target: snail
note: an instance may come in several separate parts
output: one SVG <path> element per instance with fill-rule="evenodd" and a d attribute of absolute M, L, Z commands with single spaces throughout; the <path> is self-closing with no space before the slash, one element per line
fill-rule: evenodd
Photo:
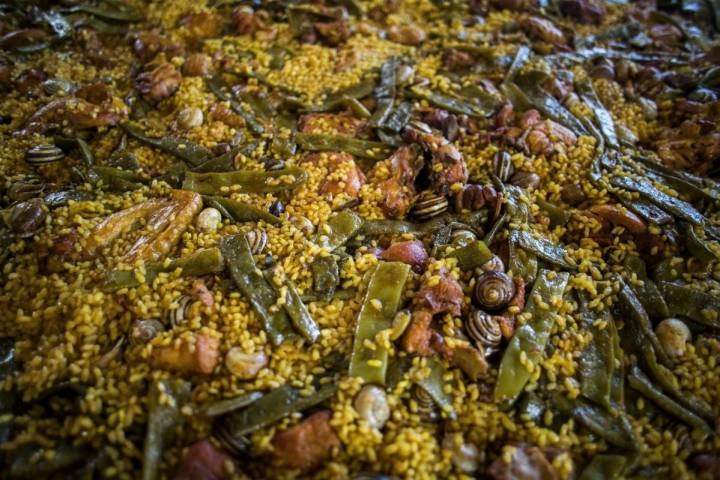
<path fill-rule="evenodd" d="M 502 182 L 507 182 L 514 173 L 514 168 L 511 156 L 507 151 L 502 150 L 493 155 L 492 162 L 493 171 Z"/>
<path fill-rule="evenodd" d="M 501 309 L 508 304 L 515 294 L 515 285 L 511 277 L 504 273 L 494 271 L 490 271 L 484 273 L 477 278 L 474 293 L 474 298 L 479 306 L 490 311 L 496 311 Z"/>
<path fill-rule="evenodd" d="M 142 319 L 140 320 L 136 320 L 132 325 L 129 336 L 129 340 L 132 345 L 143 345 L 149 342 L 160 333 L 165 331 L 165 327 L 160 321 L 153 319 Z"/>
<path fill-rule="evenodd" d="M 502 340 L 502 332 L 500 326 L 495 317 L 479 309 L 473 311 L 467 320 L 466 327 L 468 334 L 478 346 L 482 346 L 486 357 L 498 350 Z"/>
<path fill-rule="evenodd" d="M 248 231 L 245 235 L 249 247 L 252 253 L 256 255 L 262 253 L 265 248 L 267 244 L 267 234 L 263 229 L 259 229 Z"/>
<path fill-rule="evenodd" d="M 448 207 L 448 201 L 444 196 L 436 194 L 430 191 L 423 191 L 419 196 L 413 205 L 411 213 L 417 220 L 425 221 L 435 217 L 447 211 Z"/>
<path fill-rule="evenodd" d="M 26 162 L 32 165 L 38 165 L 50 163 L 58 161 L 64 158 L 65 154 L 61 149 L 53 145 L 45 144 L 38 144 L 27 150 L 25 157 Z"/>

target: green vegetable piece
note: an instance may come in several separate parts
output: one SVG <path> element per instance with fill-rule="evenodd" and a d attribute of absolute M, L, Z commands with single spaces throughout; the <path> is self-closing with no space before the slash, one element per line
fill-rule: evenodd
<path fill-rule="evenodd" d="M 613 335 L 617 330 L 609 324 L 614 322 L 609 310 L 605 309 L 600 313 L 601 317 L 597 319 L 587 307 L 587 301 L 584 295 L 580 295 L 580 300 L 582 316 L 581 325 L 593 335 L 592 340 L 580 356 L 578 360 L 582 394 L 590 400 L 606 408 L 610 407 L 611 384 L 615 365 L 615 343 Z M 597 320 L 603 321 L 604 326 L 596 324 Z"/>
<path fill-rule="evenodd" d="M 487 112 L 483 111 L 477 106 L 459 99 L 435 92 L 419 86 L 410 87 L 409 93 L 418 98 L 426 101 L 432 105 L 457 114 L 463 114 L 475 118 L 486 118 Z"/>
<path fill-rule="evenodd" d="M 201 414 L 208 417 L 215 417 L 225 415 L 250 405 L 263 397 L 263 394 L 259 392 L 251 392 L 250 394 L 242 395 L 229 399 L 222 400 L 203 405 L 200 410 Z"/>
<path fill-rule="evenodd" d="M 393 220 L 381 219 L 379 220 L 368 220 L 364 222 L 360 230 L 359 234 L 372 237 L 387 235 L 393 235 L 407 233 L 415 234 L 420 232 L 419 226 L 411 222 L 400 220 Z"/>
<path fill-rule="evenodd" d="M 679 285 L 664 281 L 659 281 L 658 286 L 668 306 L 671 315 L 679 315 L 690 319 L 700 324 L 713 328 L 720 329 L 720 298 L 685 285 Z"/>
<path fill-rule="evenodd" d="M 539 197 L 536 202 L 542 211 L 545 212 L 550 220 L 550 226 L 563 226 L 568 222 L 572 214 L 569 210 L 546 201 Z"/>
<path fill-rule="evenodd" d="M 276 308 L 278 297 L 276 291 L 267 281 L 256 265 L 244 234 L 238 234 L 224 237 L 220 240 L 220 249 L 230 272 L 232 279 L 249 302 L 253 309 L 260 319 L 264 329 L 273 345 L 278 346 L 286 339 L 295 335 L 285 310 Z"/>
<path fill-rule="evenodd" d="M 132 137 L 143 143 L 174 155 L 187 163 L 189 167 L 196 167 L 209 159 L 213 156 L 211 151 L 204 147 L 188 140 L 169 137 L 155 138 L 147 137 L 137 124 L 131 122 L 120 125 L 126 133 Z"/>
<path fill-rule="evenodd" d="M 103 20 L 120 23 L 131 23 L 140 22 L 145 19 L 143 13 L 123 2 L 101 1 L 96 7 L 87 3 L 78 4 L 74 9 L 97 17 Z"/>
<path fill-rule="evenodd" d="M 167 272 L 173 272 L 179 268 L 183 277 L 196 277 L 218 273 L 222 272 L 225 267 L 223 258 L 218 248 L 212 246 L 212 248 L 200 250 L 185 257 L 174 259 L 167 264 L 160 262 L 151 263 L 146 265 L 144 277 L 146 283 L 151 283 L 157 278 L 160 273 Z M 141 284 L 137 277 L 134 270 L 112 270 L 108 275 L 106 285 L 111 289 L 132 288 Z"/>
<path fill-rule="evenodd" d="M 713 429 L 701 418 L 685 408 L 666 395 L 657 387 L 652 382 L 637 366 L 632 366 L 628 375 L 628 380 L 631 387 L 653 402 L 660 408 L 669 414 L 677 418 L 687 425 L 703 430 L 707 434 L 713 434 Z"/>
<path fill-rule="evenodd" d="M 525 352 L 527 359 L 537 365 L 540 360 L 550 335 L 557 308 L 551 302 L 553 298 L 561 298 L 569 279 L 569 275 L 566 271 L 558 273 L 543 269 L 539 273 L 524 311 L 531 314 L 531 319 L 516 330 L 502 358 L 499 370 L 498 378 L 494 394 L 495 401 L 511 405 L 517 398 L 530 378 L 530 372 L 520 360 L 521 353 Z M 538 304 L 537 299 L 549 305 L 548 309 L 541 308 Z"/>
<path fill-rule="evenodd" d="M 582 80 L 576 81 L 576 85 L 583 100 L 591 109 L 598 123 L 603 136 L 609 147 L 614 148 L 618 148 L 618 140 L 612 116 L 605 107 L 597 96 L 593 87 L 590 77 L 587 77 Z"/>
<path fill-rule="evenodd" d="M 343 151 L 351 154 L 354 156 L 371 160 L 382 160 L 388 157 L 393 152 L 392 148 L 380 142 L 371 141 L 336 135 L 330 135 L 315 133 L 298 133 L 296 136 L 297 143 L 304 149 L 310 151 Z"/>
<path fill-rule="evenodd" d="M 191 391 L 191 383 L 184 380 L 178 379 L 154 381 L 150 387 L 148 406 L 148 421 L 143 452 L 142 480 L 154 480 L 159 478 L 159 471 L 160 460 L 165 446 L 170 440 L 173 430 L 184 421 L 181 408 L 189 399 Z"/>
<path fill-rule="evenodd" d="M 619 199 L 624 206 L 648 222 L 660 225 L 668 224 L 674 221 L 672 216 L 652 203 L 642 198 L 629 200 L 621 197 Z"/>
<path fill-rule="evenodd" d="M 270 151 L 275 154 L 282 157 L 288 157 L 295 154 L 297 147 L 294 139 L 297 129 L 297 119 L 295 115 L 288 113 L 282 113 L 275 118 L 275 129 L 271 143 Z"/>
<path fill-rule="evenodd" d="M 380 70 L 380 81 L 374 92 L 377 105 L 375 110 L 369 122 L 370 125 L 376 128 L 383 127 L 385 122 L 389 116 L 395 99 L 396 71 L 398 63 L 397 58 L 393 57 L 383 64 Z"/>
<path fill-rule="evenodd" d="M 720 259 L 720 251 L 716 245 L 714 250 L 706 238 L 704 230 L 699 227 L 685 223 L 681 224 L 681 228 L 684 233 L 685 245 L 690 253 L 699 260 L 704 262 L 708 262 Z M 699 228 L 702 233 L 697 233 Z"/>
<path fill-rule="evenodd" d="M 611 185 L 636 192 L 662 209 L 671 213 L 680 219 L 691 223 L 695 225 L 702 225 L 704 222 L 704 218 L 693 206 L 686 202 L 677 198 L 671 196 L 661 191 L 646 181 L 641 181 L 625 176 L 616 175 L 611 178 Z"/>
<path fill-rule="evenodd" d="M 610 330 L 610 335 L 613 344 L 614 366 L 611 382 L 610 398 L 613 407 L 617 409 L 624 409 L 624 386 L 625 378 L 624 355 L 621 345 L 620 337 L 614 320 L 608 323 L 608 327 Z"/>
<path fill-rule="evenodd" d="M 588 466 L 586 466 L 578 480 L 613 480 L 620 479 L 628 459 L 621 455 L 601 454 L 595 455 Z"/>
<path fill-rule="evenodd" d="M 607 409 L 595 405 L 579 397 L 571 400 L 559 394 L 555 396 L 555 404 L 563 411 L 570 413 L 575 420 L 585 428 L 614 446 L 628 450 L 636 450 L 639 443 L 630 422 L 623 412 L 612 413 Z"/>
<path fill-rule="evenodd" d="M 634 273 L 638 279 L 644 281 L 642 286 L 633 284 L 629 285 L 640 301 L 650 317 L 655 318 L 667 318 L 670 314 L 667 305 L 655 282 L 648 278 L 644 261 L 639 256 L 628 255 L 623 263 L 623 265 L 629 274 Z"/>
<path fill-rule="evenodd" d="M 339 270 L 337 262 L 333 256 L 316 257 L 310 266 L 313 277 L 313 290 L 321 298 L 328 300 L 332 298 L 336 288 L 339 283 Z"/>
<path fill-rule="evenodd" d="M 620 279 L 621 290 L 618 293 L 618 301 L 626 323 L 631 321 L 637 328 L 637 329 L 652 346 L 662 364 L 667 366 L 671 366 L 672 362 L 662 347 L 653 329 L 647 313 L 634 292 L 625 282 Z"/>
<path fill-rule="evenodd" d="M 306 171 L 298 167 L 288 167 L 284 169 L 272 171 L 259 171 L 243 170 L 231 172 L 197 173 L 187 171 L 182 189 L 191 190 L 206 195 L 228 195 L 233 192 L 246 193 L 271 193 L 293 189 L 305 182 L 308 176 Z"/>
<path fill-rule="evenodd" d="M 514 79 L 517 74 L 528 60 L 531 52 L 529 46 L 521 45 L 516 52 L 512 62 L 503 80 L 503 85 L 508 85 L 512 83 Z"/>
<path fill-rule="evenodd" d="M 510 242 L 532 253 L 542 260 L 562 268 L 569 270 L 574 270 L 578 268 L 570 258 L 567 252 L 563 247 L 556 245 L 544 238 L 537 238 L 527 231 L 517 230 L 513 230 L 510 234 Z"/>
<path fill-rule="evenodd" d="M 282 274 L 282 286 L 286 288 L 285 301 L 283 306 L 296 330 L 309 343 L 314 343 L 318 338 L 320 334 L 319 327 L 310 314 L 307 308 L 301 299 L 294 284 L 286 275 Z M 279 272 L 265 271 L 265 278 L 271 285 L 275 286 L 274 278 Z"/>
<path fill-rule="evenodd" d="M 484 242 L 480 240 L 476 240 L 463 247 L 457 249 L 450 253 L 450 256 L 457 258 L 459 266 L 463 270 L 470 270 L 480 266 L 487 262 L 493 257 L 493 254 Z"/>
<path fill-rule="evenodd" d="M 271 225 L 281 224 L 281 220 L 267 211 L 259 208 L 247 203 L 217 196 L 203 196 L 203 204 L 208 207 L 216 208 L 225 217 L 236 223 L 263 221 Z"/>
<path fill-rule="evenodd" d="M 225 91 L 226 87 L 223 81 L 218 77 L 214 77 L 206 80 L 206 83 L 210 91 L 217 96 L 220 100 L 228 102 L 232 110 L 242 117 L 244 120 L 248 129 L 253 133 L 258 135 L 264 133 L 264 127 L 257 119 L 253 112 L 245 108 L 243 104 L 239 102 Z"/>
<path fill-rule="evenodd" d="M 230 436 L 236 439 L 268 426 L 293 413 L 302 411 L 319 404 L 333 396 L 337 389 L 337 385 L 333 384 L 324 385 L 314 393 L 305 397 L 296 389 L 287 384 L 270 391 L 258 400 L 250 404 L 247 408 L 233 412 L 220 418 Z"/>
<path fill-rule="evenodd" d="M 454 419 L 456 415 L 452 407 L 452 399 L 444 390 L 445 380 L 443 378 L 447 370 L 441 361 L 431 357 L 427 359 L 427 364 L 430 369 L 430 375 L 418 381 L 418 385 L 424 389 L 427 393 L 443 411 L 447 413 L 450 419 Z"/>
<path fill-rule="evenodd" d="M 538 260 L 536 255 L 531 252 L 519 248 L 511 242 L 509 244 L 509 260 L 507 268 L 515 275 L 522 279 L 526 285 L 531 285 L 534 283 L 538 270 Z"/>
<path fill-rule="evenodd" d="M 351 87 L 331 93 L 326 95 L 324 102 L 318 105 L 306 109 L 305 111 L 310 113 L 327 112 L 343 106 L 347 98 L 358 99 L 364 98 L 372 93 L 375 87 L 375 82 L 370 79 L 367 79 Z"/>
<path fill-rule="evenodd" d="M 397 262 L 381 262 L 371 277 L 363 304 L 359 313 L 350 363 L 349 376 L 360 377 L 366 382 L 384 385 L 387 370 L 388 356 L 387 350 L 380 345 L 376 345 L 375 351 L 370 349 L 364 344 L 366 340 L 373 342 L 381 331 L 392 328 L 392 320 L 402 301 L 402 293 L 409 270 L 409 265 Z"/>
<path fill-rule="evenodd" d="M 95 166 L 90 169 L 90 175 L 98 179 L 112 191 L 118 191 L 122 192 L 135 190 L 142 187 L 149 180 L 139 173 L 106 166 Z"/>
<path fill-rule="evenodd" d="M 49 478 L 54 474 L 58 474 L 72 467 L 80 465 L 89 454 L 87 450 L 61 441 L 53 450 L 55 455 L 49 461 L 45 456 L 37 454 L 43 449 L 38 445 L 30 443 L 20 446 L 14 454 L 14 458 L 12 463 L 9 467 L 9 478 L 16 479 L 28 479 Z"/>
<path fill-rule="evenodd" d="M 359 215 L 349 210 L 344 210 L 339 213 L 331 217 L 327 222 L 327 230 L 318 232 L 316 242 L 321 245 L 328 246 L 333 250 L 337 249 L 343 245 L 360 230 L 363 225 L 363 220 Z"/>
<path fill-rule="evenodd" d="M 392 111 L 384 122 L 382 127 L 384 131 L 393 132 L 399 132 L 406 127 L 410 120 L 411 119 L 413 106 L 411 102 L 403 101 Z"/>

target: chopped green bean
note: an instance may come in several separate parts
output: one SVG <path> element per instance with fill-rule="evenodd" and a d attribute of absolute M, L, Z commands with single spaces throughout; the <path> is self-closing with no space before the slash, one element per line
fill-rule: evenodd
<path fill-rule="evenodd" d="M 263 221 L 269 224 L 273 225 L 281 223 L 281 220 L 267 211 L 247 203 L 217 196 L 203 196 L 203 202 L 205 206 L 216 208 L 224 216 L 232 221 L 237 223 L 248 222 L 254 222 Z"/>
<path fill-rule="evenodd" d="M 720 329 L 720 298 L 710 294 L 688 286 L 675 284 L 670 282 L 660 281 L 658 286 L 668 306 L 671 315 L 679 315 L 690 319 L 702 325 L 713 328 Z"/>
<path fill-rule="evenodd" d="M 232 412 L 248 406 L 263 397 L 263 394 L 259 392 L 252 392 L 246 395 L 242 395 L 232 398 L 218 401 L 205 405 L 200 408 L 200 413 L 205 416 L 210 417 L 215 417 L 228 414 Z"/>
<path fill-rule="evenodd" d="M 462 114 L 475 118 L 486 118 L 487 112 L 483 111 L 477 106 L 465 101 L 426 89 L 426 88 L 416 86 L 410 88 L 409 92 L 415 97 L 426 101 L 434 106 L 448 111 L 453 113 Z"/>
<path fill-rule="evenodd" d="M 304 149 L 310 151 L 340 151 L 349 153 L 354 156 L 371 160 L 382 160 L 388 157 L 392 152 L 392 148 L 380 142 L 371 141 L 336 135 L 330 135 L 315 133 L 298 133 L 296 136 L 297 143 Z"/>
<path fill-rule="evenodd" d="M 576 421 L 593 433 L 616 447 L 628 450 L 637 450 L 639 442 L 633 429 L 632 425 L 624 413 L 616 412 L 611 413 L 608 409 L 597 406 L 579 397 L 573 400 L 568 399 L 559 393 L 555 398 L 555 402 L 561 410 L 569 412 Z"/>
<path fill-rule="evenodd" d="M 282 273 L 275 271 L 265 271 L 265 278 L 270 284 L 275 285 L 274 281 L 274 277 L 279 276 L 286 293 L 285 292 L 283 307 L 290 319 L 297 332 L 309 343 L 314 343 L 318 338 L 321 333 L 317 324 L 310 314 L 307 308 L 301 299 L 293 282 Z"/>
<path fill-rule="evenodd" d="M 187 172 L 183 184 L 183 189 L 190 190 L 206 195 L 221 195 L 226 196 L 233 192 L 244 193 L 269 193 L 287 190 L 295 188 L 307 180 L 307 172 L 299 167 L 288 167 L 284 169 L 272 171 L 259 171 L 243 170 L 231 172 L 221 172 L 203 173 Z"/>
<path fill-rule="evenodd" d="M 230 105 L 231 109 L 243 118 L 249 130 L 253 133 L 258 135 L 264 133 L 264 127 L 257 119 L 254 113 L 244 107 L 244 105 L 236 100 L 232 96 L 225 92 L 226 87 L 223 81 L 218 77 L 214 77 L 206 80 L 206 83 L 210 91 L 217 96 L 220 100 L 228 102 Z"/>
<path fill-rule="evenodd" d="M 363 221 L 361 217 L 355 213 L 349 210 L 343 210 L 343 211 L 331 217 L 327 222 L 325 231 L 318 232 L 316 242 L 323 246 L 327 246 L 334 250 L 342 246 L 361 229 L 363 225 Z"/>
<path fill-rule="evenodd" d="M 366 341 L 374 342 L 378 334 L 382 331 L 391 328 L 393 318 L 400 305 L 405 281 L 409 272 L 409 265 L 397 262 L 381 262 L 371 277 L 363 303 L 359 313 L 350 364 L 349 375 L 362 378 L 364 381 L 384 385 L 387 370 L 388 352 L 382 345 L 375 344 L 375 349 L 368 348 Z"/>
<path fill-rule="evenodd" d="M 563 247 L 556 245 L 544 238 L 536 238 L 531 233 L 520 230 L 513 230 L 510 235 L 510 242 L 519 246 L 519 247 L 532 253 L 541 259 L 547 262 L 569 270 L 574 270 L 578 268 L 572 261 L 567 252 Z"/>
<path fill-rule="evenodd" d="M 458 264 L 462 270 L 471 270 L 482 265 L 488 261 L 493 257 L 493 254 L 484 242 L 480 240 L 476 240 L 463 247 L 462 247 L 455 250 L 449 255 L 458 259 Z"/>
<path fill-rule="evenodd" d="M 185 162 L 191 167 L 195 167 L 212 158 L 212 152 L 206 148 L 184 139 L 179 139 L 171 137 L 154 138 L 148 137 L 144 134 L 137 124 L 131 123 L 125 123 L 120 125 L 127 134 L 141 142 L 176 156 Z"/>

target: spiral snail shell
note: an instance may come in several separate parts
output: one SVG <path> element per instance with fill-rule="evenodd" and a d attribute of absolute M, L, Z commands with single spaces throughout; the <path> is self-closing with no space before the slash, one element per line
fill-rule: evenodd
<path fill-rule="evenodd" d="M 515 294 L 515 285 L 511 277 L 504 273 L 493 271 L 489 271 L 484 273 L 477 278 L 474 293 L 475 300 L 480 307 L 490 311 L 496 311 L 501 309 L 508 304 Z"/>
<path fill-rule="evenodd" d="M 466 329 L 469 335 L 478 346 L 482 346 L 486 357 L 495 352 L 499 349 L 502 339 L 502 332 L 499 324 L 494 317 L 481 310 L 474 310 L 471 314 L 466 324 Z"/>

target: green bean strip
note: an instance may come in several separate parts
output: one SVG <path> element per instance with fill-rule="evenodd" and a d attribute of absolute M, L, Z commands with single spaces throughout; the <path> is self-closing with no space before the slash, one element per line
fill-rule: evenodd
<path fill-rule="evenodd" d="M 702 197 L 715 201 L 720 200 L 720 185 L 711 179 L 699 177 L 687 172 L 677 170 L 670 168 L 643 155 L 634 155 L 633 158 L 643 164 L 644 168 L 653 172 L 662 177 L 677 190 L 699 200 Z"/>
<path fill-rule="evenodd" d="M 447 413 L 450 419 L 454 419 L 456 415 L 452 407 L 452 399 L 449 395 L 445 393 L 444 388 L 445 383 L 444 376 L 447 370 L 441 361 L 431 357 L 427 359 L 427 365 L 430 369 L 430 375 L 418 381 L 418 385 L 424 389 L 427 393 L 443 411 Z"/>
<path fill-rule="evenodd" d="M 185 257 L 174 259 L 166 264 L 163 262 L 152 263 L 145 266 L 144 283 L 150 283 L 158 277 L 160 273 L 167 272 L 173 272 L 178 269 L 181 269 L 181 276 L 185 277 L 210 275 L 224 271 L 224 261 L 218 248 L 213 247 L 208 249 L 200 250 Z M 134 270 L 112 270 L 108 275 L 106 284 L 109 289 L 132 288 L 141 284 Z"/>
<path fill-rule="evenodd" d="M 515 401 L 529 380 L 531 373 L 521 359 L 521 355 L 524 351 L 528 359 L 537 367 L 549 338 L 557 308 L 556 303 L 552 300 L 561 298 L 564 290 L 569 280 L 569 275 L 566 271 L 558 273 L 547 270 L 541 270 L 534 285 L 524 312 L 531 314 L 531 319 L 516 330 L 502 358 L 494 394 L 495 401 L 511 404 Z"/>
<path fill-rule="evenodd" d="M 337 262 L 334 257 L 330 255 L 317 257 L 310 265 L 313 277 L 313 291 L 321 298 L 328 300 L 332 298 L 336 288 L 339 283 L 339 270 Z"/>
<path fill-rule="evenodd" d="M 212 157 L 212 152 L 206 148 L 187 140 L 170 137 L 155 138 L 147 137 L 137 125 L 133 123 L 125 123 L 120 125 L 126 133 L 137 140 L 150 146 L 157 148 L 162 151 L 172 154 L 184 161 L 192 168 L 198 166 Z"/>
<path fill-rule="evenodd" d="M 529 46 L 521 45 L 516 52 L 512 62 L 503 80 L 503 85 L 508 85 L 512 83 L 514 79 L 517 74 L 528 60 L 531 52 Z"/>
<path fill-rule="evenodd" d="M 333 250 L 337 249 L 343 245 L 360 230 L 363 224 L 362 218 L 355 213 L 349 210 L 343 210 L 343 211 L 331 217 L 326 223 L 324 231 L 319 231 L 315 240 L 319 245 L 328 246 Z"/>
<path fill-rule="evenodd" d="M 666 301 L 671 315 L 678 315 L 683 316 L 708 327 L 720 329 L 720 298 L 693 288 L 664 281 L 660 281 L 658 284 L 659 289 Z"/>
<path fill-rule="evenodd" d="M 703 238 L 697 233 L 696 229 L 697 227 L 686 223 L 681 224 L 681 228 L 684 233 L 685 244 L 688 250 L 693 256 L 702 261 L 707 262 L 720 259 L 720 249 L 713 249 L 705 238 Z"/>
<path fill-rule="evenodd" d="M 462 114 L 475 118 L 485 118 L 487 113 L 476 106 L 462 100 L 432 91 L 422 87 L 415 86 L 409 89 L 409 93 L 415 97 L 426 101 L 432 105 L 446 110 L 453 113 Z"/>
<path fill-rule="evenodd" d="M 386 235 L 390 235 L 408 233 L 416 234 L 420 232 L 419 226 L 411 222 L 400 220 L 391 220 L 381 219 L 379 220 L 369 220 L 364 222 L 360 230 L 359 234 L 372 237 Z"/>
<path fill-rule="evenodd" d="M 164 447 L 173 431 L 184 419 L 180 409 L 188 401 L 191 391 L 191 383 L 184 380 L 176 379 L 154 381 L 150 387 L 148 406 L 148 424 L 146 433 L 143 453 L 142 480 L 154 480 L 159 478 L 159 466 Z"/>
<path fill-rule="evenodd" d="M 377 104 L 375 111 L 369 121 L 370 125 L 376 128 L 383 127 L 385 122 L 389 116 L 395 99 L 396 70 L 398 62 L 396 57 L 392 57 L 386 62 L 382 66 L 380 70 L 380 80 L 378 86 L 375 88 L 374 93 Z"/>
<path fill-rule="evenodd" d="M 588 466 L 586 466 L 578 480 L 615 480 L 620 479 L 628 459 L 621 455 L 601 454 L 595 455 Z"/>
<path fill-rule="evenodd" d="M 560 225 L 561 226 L 565 225 L 570 220 L 572 213 L 567 209 L 563 207 L 555 205 L 539 197 L 536 202 L 541 210 L 546 213 L 550 221 L 550 226 L 552 227 Z"/>
<path fill-rule="evenodd" d="M 388 352 L 382 345 L 376 344 L 374 349 L 367 348 L 366 341 L 373 342 L 381 331 L 391 328 L 393 318 L 401 303 L 404 285 L 409 272 L 409 265 L 397 262 L 381 262 L 371 277 L 364 300 L 359 313 L 350 363 L 349 376 L 362 378 L 365 382 L 376 383 L 384 386 L 387 369 L 388 359 Z"/>
<path fill-rule="evenodd" d="M 205 173 L 187 172 L 184 179 L 182 189 L 191 190 L 204 195 L 221 195 L 225 196 L 235 192 L 240 193 L 271 193 L 293 189 L 306 181 L 308 176 L 306 171 L 298 167 L 286 167 L 288 168 L 272 171 L 259 171 L 243 170 L 231 172 L 217 172 Z"/>
<path fill-rule="evenodd" d="M 39 455 L 41 447 L 33 443 L 22 444 L 13 455 L 13 460 L 9 467 L 5 465 L 10 479 L 26 479 L 30 480 L 42 478 L 55 478 L 55 475 L 61 476 L 67 469 L 78 465 L 89 456 L 90 452 L 85 448 L 81 448 L 61 441 L 53 450 L 54 454 L 50 460 L 43 455 Z"/>
<path fill-rule="evenodd" d="M 273 278 L 280 275 L 282 284 L 281 287 L 285 287 L 285 292 L 283 307 L 290 319 L 297 332 L 310 344 L 314 343 L 318 338 L 321 333 L 317 324 L 310 314 L 307 308 L 301 299 L 294 284 L 284 273 L 280 274 L 276 271 L 265 271 L 265 278 L 271 285 L 276 286 Z"/>
<path fill-rule="evenodd" d="M 476 240 L 463 247 L 456 249 L 448 255 L 458 259 L 458 264 L 462 270 L 471 270 L 482 265 L 488 261 L 493 257 L 493 254 L 484 242 L 480 240 Z"/>
<path fill-rule="evenodd" d="M 142 187 L 148 180 L 142 175 L 135 172 L 127 171 L 112 167 L 102 166 L 93 166 L 90 171 L 94 175 L 112 190 L 121 192 L 135 190 Z"/>
<path fill-rule="evenodd" d="M 671 223 L 674 221 L 672 216 L 652 203 L 642 198 L 630 200 L 625 199 L 621 196 L 619 199 L 624 206 L 647 221 L 658 225 L 662 225 Z"/>
<path fill-rule="evenodd" d="M 650 320 L 646 311 L 632 289 L 621 279 L 619 280 L 621 287 L 618 293 L 618 301 L 626 322 L 632 322 L 645 339 L 650 343 L 657 354 L 661 363 L 667 366 L 672 365 L 672 361 L 663 348 L 653 329 Z"/>
<path fill-rule="evenodd" d="M 614 326 L 610 326 L 614 321 L 609 310 L 605 309 L 600 313 L 600 317 L 596 318 L 587 306 L 587 299 L 585 295 L 579 295 L 580 307 L 582 314 L 581 326 L 592 333 L 593 338 L 578 359 L 581 382 L 581 392 L 588 399 L 606 408 L 610 407 L 611 384 L 615 365 L 615 342 L 613 336 L 615 332 Z M 604 325 L 598 325 L 596 321 L 602 321 Z"/>
<path fill-rule="evenodd" d="M 679 199 L 666 194 L 650 184 L 648 181 L 639 181 L 626 176 L 619 176 L 617 175 L 612 177 L 611 182 L 613 186 L 640 193 L 645 198 L 659 207 L 671 213 L 680 219 L 687 221 L 695 225 L 702 225 L 704 222 L 704 218 L 692 205 Z"/>
<path fill-rule="evenodd" d="M 246 408 L 221 417 L 224 427 L 233 438 L 239 438 L 268 426 L 285 417 L 294 413 L 299 412 L 319 404 L 333 396 L 338 388 L 335 384 L 324 385 L 314 393 L 309 396 L 302 396 L 300 391 L 286 384 L 282 386 L 272 390 Z"/>
<path fill-rule="evenodd" d="M 614 319 L 608 323 L 607 327 L 610 331 L 610 335 L 613 345 L 614 365 L 613 374 L 611 378 L 610 400 L 613 408 L 617 409 L 624 410 L 624 386 L 625 378 L 624 353 L 620 341 L 620 336 L 616 325 Z"/>
<path fill-rule="evenodd" d="M 392 111 L 383 124 L 383 129 L 390 132 L 400 132 L 408 123 L 412 115 L 413 106 L 411 102 L 403 101 Z"/>
<path fill-rule="evenodd" d="M 297 147 L 294 138 L 296 134 L 297 126 L 297 119 L 293 114 L 287 113 L 282 113 L 275 118 L 275 130 L 270 147 L 270 151 L 277 155 L 284 157 L 288 157 L 295 154 Z"/>
<path fill-rule="evenodd" d="M 569 270 L 574 270 L 578 268 L 571 260 L 567 252 L 563 247 L 556 245 L 544 238 L 536 238 L 531 233 L 520 230 L 513 230 L 510 234 L 510 242 L 517 245 L 521 248 L 534 254 L 539 258 L 559 267 Z"/>
<path fill-rule="evenodd" d="M 586 77 L 584 80 L 575 82 L 583 100 L 591 109 L 597 121 L 603 136 L 609 147 L 614 148 L 618 148 L 618 141 L 613 119 L 611 115 L 597 96 L 593 87 L 590 77 Z"/>
<path fill-rule="evenodd" d="M 712 434 L 713 430 L 704 420 L 682 406 L 663 393 L 659 388 L 652 384 L 651 380 L 636 366 L 632 366 L 628 375 L 628 380 L 631 387 L 653 402 L 660 408 L 669 414 L 681 420 L 682 422 L 695 428 L 699 428 L 708 434 Z"/>
<path fill-rule="evenodd" d="M 297 143 L 304 149 L 310 151 L 341 151 L 349 153 L 357 157 L 378 161 L 386 158 L 392 153 L 393 149 L 383 143 L 372 141 L 353 138 L 344 136 L 313 133 L 298 133 L 296 136 Z"/>
<path fill-rule="evenodd" d="M 555 402 L 561 410 L 570 413 L 575 420 L 588 430 L 616 447 L 628 450 L 637 450 L 639 443 L 631 423 L 623 413 L 619 412 L 615 414 L 604 408 L 596 406 L 580 397 L 571 400 L 558 393 L 555 397 Z"/>
<path fill-rule="evenodd" d="M 264 133 L 264 128 L 260 122 L 256 118 L 254 113 L 248 110 L 239 102 L 230 95 L 224 91 L 225 86 L 223 81 L 218 77 L 214 77 L 206 80 L 206 83 L 210 91 L 217 96 L 220 100 L 228 102 L 232 110 L 242 117 L 245 121 L 246 125 L 251 132 L 258 135 Z"/>
<path fill-rule="evenodd" d="M 263 394 L 259 392 L 252 392 L 246 395 L 242 395 L 229 399 L 222 400 L 203 405 L 199 410 L 199 414 L 209 417 L 215 417 L 228 414 L 232 412 L 248 406 L 263 397 Z"/>
<path fill-rule="evenodd" d="M 267 211 L 259 208 L 247 203 L 222 197 L 214 196 L 203 196 L 203 204 L 208 207 L 216 208 L 224 216 L 234 222 L 238 223 L 263 221 L 269 224 L 274 225 L 281 223 L 281 220 Z"/>
<path fill-rule="evenodd" d="M 118 3 L 109 8 L 102 8 L 98 6 L 94 6 L 89 4 L 81 4 L 71 8 L 74 10 L 90 14 L 104 20 L 122 23 L 133 23 L 142 21 L 145 19 L 143 14 L 135 9 L 124 3 L 120 9 Z"/>
<path fill-rule="evenodd" d="M 639 256 L 628 255 L 623 263 L 628 274 L 635 274 L 636 278 L 643 281 L 643 285 L 631 284 L 629 285 L 640 301 L 650 317 L 665 318 L 670 315 L 667 305 L 655 282 L 648 278 L 644 261 Z"/>
<path fill-rule="evenodd" d="M 222 155 L 209 159 L 191 170 L 199 173 L 222 172 L 226 172 L 236 170 L 235 162 L 235 158 L 241 149 L 237 147 L 235 147 L 228 152 Z M 248 146 L 253 148 L 257 143 L 253 143 Z M 242 149 L 244 151 L 249 151 L 248 147 Z M 249 153 L 255 149 L 252 148 Z"/>
<path fill-rule="evenodd" d="M 324 102 L 318 105 L 307 108 L 304 112 L 313 113 L 327 112 L 343 106 L 346 98 L 361 99 L 371 94 L 375 87 L 375 82 L 368 79 L 348 88 L 332 93 L 326 95 Z"/>
<path fill-rule="evenodd" d="M 260 319 L 264 329 L 273 345 L 278 346 L 287 338 L 295 337 L 295 335 L 285 310 L 276 308 L 278 297 L 274 289 L 266 280 L 256 265 L 244 234 L 238 234 L 224 237 L 220 240 L 220 248 L 233 280 L 249 302 Z"/>

